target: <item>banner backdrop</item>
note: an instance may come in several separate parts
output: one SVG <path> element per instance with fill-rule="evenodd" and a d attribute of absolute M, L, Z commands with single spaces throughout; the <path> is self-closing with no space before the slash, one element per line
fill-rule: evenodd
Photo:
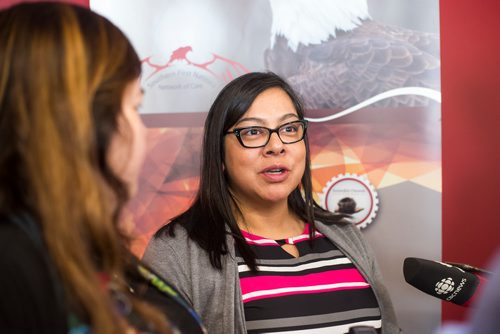
<path fill-rule="evenodd" d="M 133 249 L 140 256 L 151 236 L 158 228 L 189 205 L 197 188 L 203 123 L 210 105 L 221 88 L 232 79 L 246 72 L 271 70 L 285 77 L 304 99 L 310 126 L 308 134 L 310 138 L 314 189 L 317 202 L 330 210 L 348 212 L 374 248 L 396 308 L 400 324 L 405 333 L 431 333 L 440 323 L 440 302 L 406 284 L 402 272 L 403 259 L 409 256 L 441 260 L 441 159 L 439 17 L 437 0 L 406 1 L 262 0 L 205 0 L 201 1 L 151 0 L 147 2 L 90 1 L 91 8 L 107 17 L 125 31 L 137 49 L 143 62 L 142 84 L 146 93 L 142 111 L 148 130 L 148 156 L 141 178 L 138 196 L 131 204 L 125 227 L 137 236 Z"/>

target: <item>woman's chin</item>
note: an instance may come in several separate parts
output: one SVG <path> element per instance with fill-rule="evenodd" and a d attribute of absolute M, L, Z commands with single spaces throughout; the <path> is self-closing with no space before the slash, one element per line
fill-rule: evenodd
<path fill-rule="evenodd" d="M 269 193 L 265 194 L 262 198 L 264 202 L 273 203 L 279 203 L 285 201 L 285 202 L 288 200 L 289 192 L 284 192 L 282 193 Z"/>

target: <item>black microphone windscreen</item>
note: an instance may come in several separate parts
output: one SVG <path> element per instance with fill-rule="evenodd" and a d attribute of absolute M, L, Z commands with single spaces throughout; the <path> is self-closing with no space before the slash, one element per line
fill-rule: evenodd
<path fill-rule="evenodd" d="M 420 290 L 435 297 L 461 305 L 467 302 L 474 294 L 480 282 L 479 278 L 473 274 L 465 271 L 459 268 L 445 263 L 410 257 L 404 260 L 403 271 L 406 282 Z"/>

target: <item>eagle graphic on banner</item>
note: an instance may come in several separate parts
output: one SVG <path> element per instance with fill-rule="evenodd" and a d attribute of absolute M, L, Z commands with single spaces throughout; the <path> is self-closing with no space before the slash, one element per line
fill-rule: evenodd
<path fill-rule="evenodd" d="M 366 0 L 269 0 L 272 12 L 271 45 L 264 55 L 266 68 L 286 78 L 301 96 L 307 109 L 349 108 L 375 95 L 397 88 L 413 86 L 440 90 L 439 36 L 437 34 L 417 31 L 380 23 L 371 18 Z M 377 102 L 378 107 L 419 106 L 427 105 L 429 100 L 425 97 L 413 95 L 403 95 Z"/>

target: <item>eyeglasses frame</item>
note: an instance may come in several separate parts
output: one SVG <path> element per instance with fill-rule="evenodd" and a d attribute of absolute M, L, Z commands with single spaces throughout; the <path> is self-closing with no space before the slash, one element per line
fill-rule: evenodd
<path fill-rule="evenodd" d="M 224 135 L 230 134 L 234 134 L 238 140 L 241 145 L 245 148 L 259 148 L 264 147 L 268 144 L 273 133 L 276 133 L 278 137 L 283 144 L 293 144 L 303 140 L 306 134 L 306 131 L 308 127 L 308 121 L 304 119 L 300 120 L 289 122 L 285 123 L 273 129 L 262 126 L 252 126 L 246 127 L 236 128 L 231 131 L 227 131 Z M 241 131 L 253 128 L 258 128 L 265 129 L 269 131 L 268 139 L 266 140 L 265 144 L 258 146 L 247 146 L 244 144 L 240 134 Z M 302 123 L 304 130 L 301 138 L 295 141 L 291 142 L 284 142 L 280 135 L 279 130 L 283 127 L 294 123 Z"/>

